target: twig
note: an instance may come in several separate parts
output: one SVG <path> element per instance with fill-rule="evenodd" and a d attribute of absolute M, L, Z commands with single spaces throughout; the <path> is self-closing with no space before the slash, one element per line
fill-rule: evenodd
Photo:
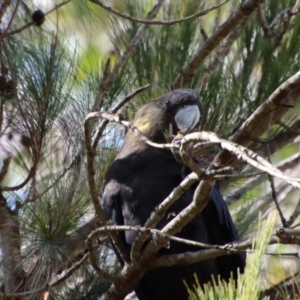
<path fill-rule="evenodd" d="M 223 149 L 225 149 L 236 156 L 240 160 L 244 161 L 258 169 L 271 175 L 285 180 L 290 184 L 300 190 L 300 183 L 299 185 L 300 178 L 291 178 L 285 175 L 279 170 L 266 160 L 251 150 L 247 148 L 232 142 L 222 139 L 218 138 L 217 135 L 212 132 L 207 132 L 203 131 L 186 135 L 181 141 L 180 151 L 183 158 L 188 152 L 188 145 L 192 142 L 205 141 L 219 145 Z M 149 145 L 158 148 L 165 149 L 178 148 L 178 144 L 163 144 L 155 143 L 151 141 L 136 127 L 131 123 L 127 121 L 123 121 L 118 115 L 114 115 L 105 113 L 97 112 L 93 112 L 88 115 L 85 119 L 85 123 L 89 120 L 100 117 L 104 118 L 110 121 L 125 125 L 128 128 L 134 132 L 143 141 Z M 197 165 L 195 163 L 193 166 L 189 166 L 190 168 L 194 168 L 197 174 L 201 172 L 199 167 L 193 167 Z M 188 164 L 189 164 L 189 161 L 184 161 Z"/>
<path fill-rule="evenodd" d="M 300 236 L 300 229 L 295 229 L 285 228 L 281 228 L 278 230 L 277 231 L 276 235 L 282 238 L 285 238 L 287 236 Z"/>
<path fill-rule="evenodd" d="M 258 214 L 262 211 L 264 212 L 262 216 L 262 218 L 267 217 L 274 208 L 276 209 L 275 204 L 274 206 L 270 206 L 270 204 L 274 203 L 274 201 L 272 195 L 272 191 L 271 191 L 266 195 L 264 196 L 259 198 L 260 201 L 256 201 L 256 203 L 253 208 L 252 206 L 251 213 L 254 216 Z M 289 185 L 287 185 L 285 181 L 284 183 L 278 185 L 276 192 L 277 192 L 277 194 L 278 202 L 281 203 L 293 189 L 293 187 Z"/>
<path fill-rule="evenodd" d="M 283 121 L 280 120 L 276 123 L 288 131 L 290 131 L 294 132 L 298 134 L 300 134 L 300 130 L 298 129 L 299 128 L 295 129 L 285 124 Z"/>
<path fill-rule="evenodd" d="M 3 191 L 15 191 L 20 189 L 24 187 L 34 176 L 36 172 L 37 168 L 38 162 L 36 158 L 34 158 L 33 161 L 32 165 L 26 178 L 19 184 L 15 186 L 7 187 L 9 186 L 3 186 L 5 187 L 0 186 L 0 190 Z"/>
<path fill-rule="evenodd" d="M 247 19 L 245 19 L 229 34 L 224 43 L 217 52 L 206 68 L 206 70 L 203 76 L 199 80 L 196 86 L 196 89 L 200 89 L 203 85 L 205 87 L 211 78 L 215 71 L 224 59 L 229 53 L 232 45 L 237 39 L 240 35 L 244 28 L 247 23 Z"/>
<path fill-rule="evenodd" d="M 283 18 L 283 19 L 282 23 L 280 27 L 281 31 L 278 35 L 274 42 L 273 43 L 273 51 L 279 46 L 283 38 L 287 32 L 288 30 L 291 19 L 292 18 L 294 14 L 292 13 L 290 8 L 287 8 L 286 10 L 287 18 Z M 283 15 L 285 14 L 284 12 Z M 271 27 L 272 23 L 270 26 Z"/>
<path fill-rule="evenodd" d="M 33 25 L 35 25 L 35 23 L 36 22 L 32 21 L 28 23 L 19 28 L 16 29 L 9 32 L 4 32 L 6 33 L 2 34 L 2 38 L 6 38 L 5 37 L 14 35 L 21 32 L 26 29 L 32 26 Z M 45 16 L 56 10 L 72 1 L 73 0 L 68 0 L 56 5 L 55 5 L 52 9 L 45 13 Z"/>
<path fill-rule="evenodd" d="M 212 142 L 214 142 L 219 145 L 222 149 L 226 149 L 233 154 L 239 159 L 244 161 L 258 169 L 271 175 L 285 180 L 290 184 L 295 187 L 299 189 L 300 187 L 299 181 L 300 179 L 296 178 L 291 178 L 285 175 L 279 170 L 271 164 L 266 160 L 251 150 L 242 146 L 226 140 L 218 138 L 216 134 L 212 132 L 208 132 L 202 131 L 203 132 L 192 133 L 187 135 L 182 139 L 181 143 L 181 147 L 180 151 L 186 151 L 189 143 L 201 140 Z"/>
<path fill-rule="evenodd" d="M 100 82 L 99 81 L 99 85 L 98 89 L 100 89 L 102 82 L 104 82 L 108 77 L 110 73 L 111 67 L 111 62 L 110 58 L 108 58 L 104 66 L 103 75 Z M 98 106 L 100 110 L 102 106 L 104 100 L 102 96 L 99 100 L 99 103 Z M 97 98 L 99 96 L 96 96 L 96 100 Z"/>
<path fill-rule="evenodd" d="M 148 28 L 149 26 L 148 24 L 144 24 L 140 26 L 135 35 L 128 45 L 124 52 L 118 61 L 109 75 L 105 79 L 101 81 L 95 101 L 93 106 L 93 110 L 100 110 L 100 106 L 103 97 L 105 93 L 113 83 L 116 77 L 124 66 L 130 57 L 134 52 L 134 50 Z M 164 1 L 165 0 L 159 0 L 156 4 L 148 14 L 147 20 L 152 20 L 156 16 L 160 9 Z"/>
<path fill-rule="evenodd" d="M 263 30 L 266 37 L 270 37 L 274 34 L 273 33 L 268 23 L 267 22 L 263 9 L 263 5 L 260 5 L 257 11 L 258 19 Z"/>
<path fill-rule="evenodd" d="M 294 166 L 300 162 L 300 153 L 295 153 L 293 156 L 289 157 L 286 159 L 277 164 L 276 167 L 283 171 L 284 170 Z"/>
<path fill-rule="evenodd" d="M 224 197 L 224 201 L 228 204 L 226 205 L 230 205 L 233 203 L 237 201 L 248 191 L 262 182 L 262 176 L 257 176 L 254 178 L 252 178 L 239 187 L 235 189 L 228 195 Z"/>
<path fill-rule="evenodd" d="M 5 31 L 3 32 L 6 33 L 8 31 L 14 19 L 15 15 L 17 12 L 19 5 L 21 1 L 22 0 L 18 0 L 14 8 L 13 13 L 12 13 L 9 21 L 7 26 L 6 27 Z"/>
<path fill-rule="evenodd" d="M 31 198 L 27 198 L 21 205 L 21 207 L 25 206 L 28 203 L 33 202 L 40 198 L 56 185 L 64 176 L 74 165 L 74 162 L 77 160 L 74 160 L 69 166 L 65 167 L 61 174 L 54 180 L 52 184 L 47 187 L 44 191 L 37 195 Z M 73 185 L 72 187 L 74 187 Z"/>
<path fill-rule="evenodd" d="M 170 267 L 176 265 L 186 265 L 194 263 L 224 255 L 231 255 L 235 253 L 228 250 L 230 249 L 234 249 L 240 252 L 245 250 L 251 248 L 254 239 L 251 238 L 246 240 L 242 241 L 235 242 L 223 245 L 224 250 L 222 249 L 210 249 L 202 250 L 195 252 L 188 252 L 180 254 L 169 255 L 165 255 L 158 257 L 155 261 L 151 261 L 151 264 L 148 265 L 149 268 L 154 269 L 164 267 Z M 300 230 L 289 229 L 287 228 L 283 228 L 278 230 L 276 234 L 271 237 L 269 244 L 275 244 L 279 243 L 288 244 L 291 242 L 296 244 L 300 244 L 300 239 L 298 238 L 300 235 Z M 229 252 L 224 252 L 225 248 Z"/>
<path fill-rule="evenodd" d="M 125 126 L 134 132 L 141 140 L 150 145 L 154 147 L 165 149 L 168 149 L 178 147 L 177 145 L 169 144 L 161 144 L 153 142 L 146 137 L 138 128 L 131 123 L 132 122 L 122 120 L 121 116 L 107 113 L 97 112 L 94 112 L 90 113 L 86 116 L 85 121 L 86 122 L 89 120 L 96 118 L 103 118 L 110 122 L 121 124 Z"/>
<path fill-rule="evenodd" d="M 299 135 L 298 129 L 300 128 L 300 121 L 296 121 L 293 125 L 293 129 L 295 128 L 295 130 L 291 130 L 282 131 L 273 138 L 267 146 L 266 145 L 262 145 L 255 150 L 257 153 L 264 157 L 269 154 L 268 153 L 270 150 L 271 154 L 273 154 L 278 150 L 287 145 L 288 144 L 292 144 L 294 141 Z M 277 125 L 280 122 L 276 122 Z"/>
<path fill-rule="evenodd" d="M 286 224 L 286 220 L 280 207 L 277 195 L 275 185 L 273 175 L 272 177 L 269 173 L 268 175 L 268 179 L 270 183 L 271 191 L 272 198 L 280 217 L 283 227 L 287 227 Z M 269 144 L 269 142 L 267 147 L 268 149 L 268 160 L 271 164 L 272 163 L 271 158 L 271 153 Z M 269 113 L 269 121 L 270 123 L 269 128 L 271 127 L 271 123 L 273 118 L 273 114 L 272 111 L 270 115 Z M 268 138 L 269 136 L 269 131 L 268 133 Z"/>
<path fill-rule="evenodd" d="M 214 175 L 213 178 L 217 180 L 225 180 L 234 178 L 238 179 L 245 178 L 257 177 L 257 176 L 265 174 L 265 172 L 252 172 L 250 173 L 246 173 L 228 174 L 222 174 Z"/>
<path fill-rule="evenodd" d="M 86 244 L 88 248 L 89 252 L 89 256 L 91 264 L 94 269 L 97 273 L 99 275 L 106 280 L 113 283 L 117 284 L 117 278 L 112 276 L 108 273 L 103 270 L 98 266 L 97 259 L 94 253 L 93 244 L 93 240 L 94 236 L 100 232 L 99 228 L 90 233 L 86 240 Z M 107 227 L 111 227 L 109 226 L 104 226 L 104 228 Z"/>
<path fill-rule="evenodd" d="M 200 32 L 202 36 L 204 42 L 206 42 L 209 37 L 208 36 L 206 32 L 202 26 L 200 24 Z"/>
<path fill-rule="evenodd" d="M 105 226 L 98 228 L 94 231 L 94 235 L 98 233 L 98 232 L 115 231 L 132 231 L 145 233 L 150 234 L 150 232 L 153 236 L 154 241 L 158 237 L 156 236 L 160 236 L 162 237 L 168 241 L 174 241 L 180 243 L 197 247 L 206 248 L 220 249 L 228 251 L 236 252 L 240 252 L 234 248 L 229 248 L 228 246 L 211 244 L 199 242 L 178 237 L 169 235 L 164 233 L 158 229 L 146 227 L 146 226 L 140 227 L 142 226 L 130 226 L 122 225 L 120 226 L 114 225 L 112 226 Z"/>
<path fill-rule="evenodd" d="M 251 136 L 249 138 L 250 141 L 257 143 L 268 145 L 270 143 L 270 139 L 263 138 L 259 137 Z"/>
<path fill-rule="evenodd" d="M 124 105 L 138 94 L 142 92 L 150 87 L 150 84 L 148 84 L 135 90 L 120 101 L 115 104 L 109 109 L 109 113 L 113 114 L 117 113 L 119 109 L 123 107 Z M 105 128 L 109 121 L 110 120 L 103 120 L 100 125 L 97 129 L 96 133 L 94 136 L 92 144 L 93 149 L 95 150 L 102 135 Z"/>
<path fill-rule="evenodd" d="M 221 174 L 223 173 L 232 171 L 234 169 L 231 167 L 223 167 L 225 168 L 213 169 L 206 169 L 206 168 L 204 169 L 200 168 L 201 172 L 207 176 L 209 177 L 221 175 L 227 175 L 225 174 Z M 193 146 L 196 147 L 196 146 L 197 145 Z"/>
<path fill-rule="evenodd" d="M 227 35 L 243 21 L 248 20 L 251 15 L 256 8 L 260 5 L 263 0 L 250 0 L 242 2 L 237 12 L 233 13 L 216 31 L 213 35 L 211 35 L 200 49 L 196 53 L 187 63 L 182 69 L 176 77 L 174 81 L 171 86 L 174 89 L 178 88 L 184 83 L 192 77 L 194 73 L 203 62 L 210 53 L 225 39 Z"/>
<path fill-rule="evenodd" d="M 178 232 L 200 213 L 204 208 L 207 204 L 210 199 L 209 196 L 211 189 L 214 184 L 214 180 L 202 180 L 198 185 L 194 193 L 193 200 L 189 205 L 178 214 L 168 223 L 164 227 L 161 231 L 162 233 L 170 235 L 174 235 Z M 143 252 L 144 257 L 148 258 L 155 254 L 162 247 L 168 246 L 164 238 L 160 238 L 150 242 L 145 248 Z"/>
<path fill-rule="evenodd" d="M 94 163 L 94 159 L 96 154 L 91 144 L 91 137 L 89 121 L 92 120 L 88 114 L 84 121 L 84 133 L 85 143 L 87 154 L 87 164 L 86 168 L 88 185 L 89 186 L 89 190 L 95 210 L 97 215 L 100 220 L 101 224 L 103 225 L 107 224 L 107 221 L 99 201 L 98 194 L 98 188 L 97 188 L 94 176 L 95 174 Z M 111 233 L 111 238 L 116 247 L 119 251 L 120 255 L 124 262 L 128 262 L 127 254 L 126 256 L 124 246 L 121 242 L 118 235 L 115 232 Z"/>
<path fill-rule="evenodd" d="M 271 189 L 272 198 L 274 202 L 278 212 L 283 226 L 286 227 L 287 227 L 287 223 L 280 206 L 278 200 L 276 192 L 276 190 L 274 182 L 274 177 L 269 174 L 268 173 L 268 178 L 270 183 Z"/>
<path fill-rule="evenodd" d="M 41 293 L 46 291 L 47 287 L 50 288 L 54 287 L 64 282 L 68 278 L 77 270 L 81 267 L 81 266 L 89 257 L 89 253 L 86 253 L 81 260 L 75 263 L 74 263 L 72 267 L 65 271 L 64 275 L 54 280 L 49 284 L 47 286 L 30 291 L 28 291 L 21 293 L 0 293 L 0 298 L 3 299 L 15 299 L 22 298 L 35 294 Z"/>
<path fill-rule="evenodd" d="M 278 13 L 273 20 L 269 26 L 269 28 L 271 28 L 275 26 L 275 25 L 278 21 L 279 20 L 286 14 L 293 15 L 293 14 L 290 8 L 285 8 L 285 9 Z"/>
<path fill-rule="evenodd" d="M 91 0 L 89 1 L 100 6 L 106 10 L 124 19 L 135 22 L 144 24 L 153 25 L 172 25 L 180 23 L 197 18 L 198 17 L 203 16 L 212 11 L 220 7 L 229 2 L 229 0 L 226 0 L 223 2 L 210 8 L 203 10 L 194 14 L 184 18 L 173 20 L 164 21 L 154 20 L 141 19 L 133 17 L 127 14 L 121 12 L 115 9 L 110 6 L 106 5 L 102 2 L 99 0 Z"/>

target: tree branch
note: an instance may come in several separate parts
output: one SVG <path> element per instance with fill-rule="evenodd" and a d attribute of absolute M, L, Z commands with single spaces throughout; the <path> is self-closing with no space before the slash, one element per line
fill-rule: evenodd
<path fill-rule="evenodd" d="M 2 33 L 2 38 L 3 38 L 14 35 L 21 32 L 26 29 L 36 24 L 34 21 L 32 21 L 28 23 L 19 28 L 16 29 L 8 32 L 5 32 L 3 35 Z M 73 0 L 68 0 L 56 5 L 55 5 L 52 9 L 45 13 L 45 16 L 65 5 L 72 1 Z"/>
<path fill-rule="evenodd" d="M 144 91 L 150 87 L 150 84 L 148 84 L 135 90 L 120 101 L 113 105 L 112 106 L 109 110 L 109 113 L 114 114 L 118 112 L 125 104 L 133 98 L 140 93 Z M 103 120 L 100 125 L 97 129 L 96 133 L 94 136 L 92 144 L 93 149 L 96 150 L 96 148 L 105 128 L 109 121 L 110 120 Z"/>
<path fill-rule="evenodd" d="M 204 44 L 180 71 L 171 86 L 173 90 L 174 89 L 179 88 L 187 81 L 192 77 L 194 73 L 203 62 L 206 58 L 226 37 L 233 30 L 242 22 L 244 22 L 249 19 L 251 15 L 254 11 L 264 0 L 247 0 L 242 2 L 237 12 L 233 13 L 216 31 L 212 36 L 208 38 Z"/>
<path fill-rule="evenodd" d="M 108 223 L 105 216 L 99 201 L 98 194 L 98 188 L 97 188 L 94 176 L 95 174 L 94 163 L 94 159 L 96 154 L 91 144 L 91 135 L 89 122 L 91 119 L 90 114 L 84 119 L 84 133 L 85 143 L 87 154 L 87 164 L 86 168 L 87 178 L 89 189 L 93 204 L 97 215 L 102 225 L 106 225 Z M 124 246 L 121 242 L 116 232 L 111 233 L 111 238 L 119 252 L 121 257 L 125 262 L 129 262 L 125 251 Z"/>
<path fill-rule="evenodd" d="M 293 106 L 299 97 L 300 72 L 298 72 L 292 76 L 278 87 L 263 104 L 259 106 L 256 110 L 242 125 L 230 139 L 233 142 L 246 147 L 251 143 L 248 137 L 255 136 L 259 136 L 269 128 L 270 124 L 270 119 L 267 117 L 271 114 L 273 114 L 271 122 L 271 125 L 276 123 L 281 118 L 291 109 L 283 103 L 288 103 Z M 221 151 L 216 158 L 216 164 L 221 166 L 230 164 L 231 165 L 237 161 L 237 158 L 232 156 L 231 152 L 225 151 Z"/>
<path fill-rule="evenodd" d="M 285 180 L 290 184 L 300 190 L 300 185 L 299 183 L 300 179 L 296 178 L 291 178 L 285 175 L 278 169 L 271 164 L 266 160 L 251 150 L 247 148 L 229 141 L 222 139 L 218 138 L 217 135 L 211 132 L 207 132 L 201 131 L 203 132 L 192 133 L 187 135 L 182 139 L 181 146 L 181 151 L 187 148 L 189 143 L 201 140 L 217 143 L 222 149 L 225 149 L 233 154 L 239 159 L 244 161 L 258 169 L 271 175 Z"/>
<path fill-rule="evenodd" d="M 229 0 L 225 0 L 225 1 L 217 5 L 213 6 L 212 7 L 201 11 L 187 17 L 179 19 L 165 21 L 141 19 L 133 17 L 127 14 L 121 12 L 115 9 L 110 6 L 106 5 L 102 2 L 99 0 L 91 0 L 89 1 L 100 6 L 106 10 L 124 19 L 134 22 L 151 25 L 172 25 L 180 23 L 197 18 L 198 17 L 203 16 L 212 11 L 222 6 L 228 2 L 229 2 Z"/>
<path fill-rule="evenodd" d="M 238 38 L 242 32 L 244 28 L 247 23 L 248 19 L 245 19 L 229 34 L 224 43 L 220 48 L 214 55 L 213 58 L 208 65 L 204 74 L 199 80 L 196 86 L 196 89 L 200 89 L 202 87 L 206 88 L 205 87 L 211 78 L 215 71 L 224 59 L 229 53 L 233 44 Z"/>
<path fill-rule="evenodd" d="M 95 235 L 97 235 L 99 231 L 100 232 L 99 228 L 90 233 L 86 240 L 86 244 L 88 248 L 89 254 L 90 262 L 92 266 L 97 273 L 99 275 L 106 280 L 113 283 L 118 284 L 117 278 L 116 278 L 103 270 L 98 266 L 97 259 L 94 253 L 93 242 Z"/>

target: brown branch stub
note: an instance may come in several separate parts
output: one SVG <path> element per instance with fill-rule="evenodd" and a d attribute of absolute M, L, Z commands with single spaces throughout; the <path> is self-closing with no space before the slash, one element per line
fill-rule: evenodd
<path fill-rule="evenodd" d="M 243 21 L 249 18 L 255 10 L 264 0 L 248 0 L 243 2 L 240 6 L 237 12 L 233 13 L 216 31 L 213 35 L 210 36 L 204 44 L 196 53 L 187 63 L 182 69 L 177 76 L 171 86 L 172 89 L 176 89 L 179 88 L 187 81 L 192 77 L 194 73 L 203 62 L 210 53 L 225 39 L 227 35 Z"/>
<path fill-rule="evenodd" d="M 3 162 L 3 166 L 0 173 L 0 183 L 2 182 L 8 171 L 11 160 L 11 157 L 8 157 L 4 159 Z"/>
<path fill-rule="evenodd" d="M 273 176 L 272 176 L 268 174 L 268 178 L 270 183 L 272 196 L 274 202 L 278 212 L 283 226 L 286 227 L 287 227 L 287 222 L 284 216 L 282 211 L 277 197 L 275 185 Z"/>

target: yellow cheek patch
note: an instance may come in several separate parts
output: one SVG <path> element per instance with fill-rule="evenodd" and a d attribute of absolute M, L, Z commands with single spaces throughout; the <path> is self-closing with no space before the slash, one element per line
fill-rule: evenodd
<path fill-rule="evenodd" d="M 144 121 L 141 119 L 139 120 L 137 120 L 134 124 L 138 129 L 144 133 L 149 130 L 151 124 L 149 123 L 151 122 Z"/>

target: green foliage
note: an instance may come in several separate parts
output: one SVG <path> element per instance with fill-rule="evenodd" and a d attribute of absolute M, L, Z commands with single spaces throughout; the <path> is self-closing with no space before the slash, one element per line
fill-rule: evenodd
<path fill-rule="evenodd" d="M 6 44 L 8 49 L 7 64 L 10 66 L 12 79 L 18 83 L 17 92 L 17 98 L 16 102 L 11 102 L 14 107 L 18 106 L 24 117 L 24 127 L 17 123 L 14 130 L 29 137 L 34 134 L 37 134 L 37 141 L 42 147 L 42 141 L 52 128 L 54 121 L 63 110 L 65 110 L 69 102 L 70 86 L 66 83 L 70 82 L 73 67 L 76 61 L 74 56 L 71 56 L 65 45 L 60 45 L 56 39 L 51 37 L 39 38 L 36 43 L 28 44 L 24 44 L 21 40 L 11 37 Z"/>
<path fill-rule="evenodd" d="M 214 280 L 212 284 L 205 285 L 203 289 L 201 287 L 197 279 L 194 288 L 188 287 L 189 296 L 189 300 L 206 300 L 223 299 L 232 300 L 236 299 L 243 300 L 254 300 L 259 299 L 261 293 L 258 279 L 263 258 L 268 243 L 275 224 L 276 214 L 274 211 L 269 217 L 267 221 L 259 224 L 258 231 L 253 241 L 253 250 L 254 252 L 247 255 L 247 262 L 244 275 L 239 274 L 237 284 L 233 278 L 228 283 Z"/>

